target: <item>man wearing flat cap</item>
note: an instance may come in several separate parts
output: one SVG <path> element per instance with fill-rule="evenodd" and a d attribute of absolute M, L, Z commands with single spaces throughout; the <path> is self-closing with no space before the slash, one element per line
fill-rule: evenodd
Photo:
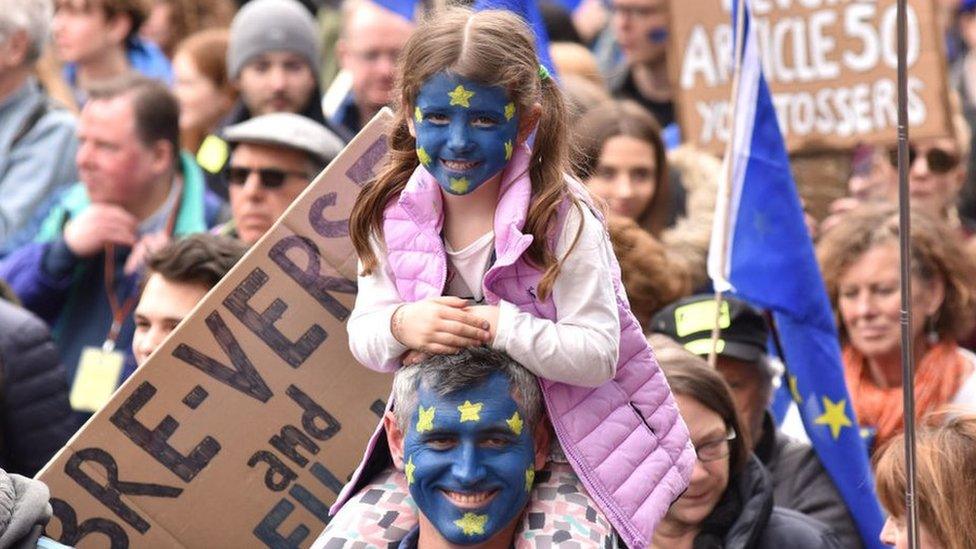
<path fill-rule="evenodd" d="M 237 238 L 247 245 L 255 243 L 277 220 L 317 174 L 337 156 L 344 146 L 341 140 L 327 128 L 303 116 L 290 113 L 273 113 L 255 117 L 224 129 L 223 137 L 232 149 L 226 170 L 232 219 L 219 229 L 219 233 Z"/>

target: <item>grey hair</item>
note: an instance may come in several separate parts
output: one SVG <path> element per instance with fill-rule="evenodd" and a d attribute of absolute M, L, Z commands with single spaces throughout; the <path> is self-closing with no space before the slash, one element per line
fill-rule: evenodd
<path fill-rule="evenodd" d="M 22 30 L 28 35 L 28 47 L 25 58 L 25 64 L 32 65 L 39 59 L 50 36 L 51 25 L 54 13 L 52 0 L 0 0 L 0 41 L 6 41 L 15 33 Z"/>
<path fill-rule="evenodd" d="M 409 426 L 410 418 L 415 414 L 418 404 L 418 392 L 422 386 L 434 391 L 438 395 L 445 396 L 485 382 L 494 372 L 502 372 L 508 378 L 514 399 L 530 430 L 535 427 L 542 414 L 542 398 L 537 378 L 505 353 L 484 347 L 472 347 L 451 355 L 435 355 L 418 364 L 401 368 L 397 373 L 393 383 L 394 413 L 399 427 L 405 431 Z"/>

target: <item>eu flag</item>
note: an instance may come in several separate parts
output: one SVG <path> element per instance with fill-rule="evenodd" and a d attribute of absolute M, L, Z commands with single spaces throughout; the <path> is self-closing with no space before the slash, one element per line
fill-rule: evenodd
<path fill-rule="evenodd" d="M 727 161 L 731 191 L 728 201 L 718 200 L 709 258 L 709 273 L 717 290 L 729 291 L 772 312 L 784 350 L 788 384 L 812 444 L 845 501 L 867 547 L 882 547 L 878 539 L 883 523 L 868 460 L 845 383 L 838 338 L 832 311 L 806 226 L 770 94 L 761 69 L 761 60 L 746 10 L 740 79 L 731 106 L 735 112 Z M 728 238 L 722 238 L 724 210 L 728 212 Z M 735 2 L 733 2 L 733 25 L 735 29 Z"/>
<path fill-rule="evenodd" d="M 493 9 L 509 10 L 517 14 L 529 24 L 535 36 L 537 53 L 541 64 L 545 66 L 549 73 L 557 76 L 549 52 L 549 40 L 547 31 L 544 24 L 537 0 L 476 0 L 473 7 L 477 11 Z"/>
<path fill-rule="evenodd" d="M 400 15 L 410 21 L 414 21 L 418 2 L 417 0 L 372 0 L 377 4 Z"/>

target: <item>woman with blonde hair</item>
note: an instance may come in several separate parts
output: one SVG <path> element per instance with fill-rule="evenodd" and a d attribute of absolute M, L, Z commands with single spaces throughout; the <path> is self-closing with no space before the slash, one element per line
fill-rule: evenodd
<path fill-rule="evenodd" d="M 916 490 L 918 506 L 920 545 L 927 549 L 972 549 L 976 543 L 976 413 L 952 417 L 944 426 L 922 429 L 916 436 Z M 900 549 L 908 547 L 905 511 L 907 470 L 905 460 L 903 435 L 897 435 L 885 448 L 876 462 L 876 479 L 878 496 L 889 516 L 880 537 L 882 542 Z"/>
<path fill-rule="evenodd" d="M 818 256 L 829 296 L 838 316 L 846 380 L 856 415 L 862 425 L 874 429 L 876 434 L 874 448 L 878 448 L 903 430 L 901 339 L 901 313 L 898 215 L 894 206 L 880 206 L 856 210 L 846 215 L 840 223 L 824 235 L 818 245 Z M 913 212 L 911 220 L 912 288 L 912 335 L 915 364 L 915 393 L 917 418 L 950 405 L 976 406 L 976 356 L 956 344 L 971 329 L 976 311 L 976 266 L 947 226 L 920 212 Z"/>

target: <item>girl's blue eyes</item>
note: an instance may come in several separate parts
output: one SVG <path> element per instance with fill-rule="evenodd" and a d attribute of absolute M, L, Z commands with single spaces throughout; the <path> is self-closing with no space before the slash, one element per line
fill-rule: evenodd
<path fill-rule="evenodd" d="M 470 120 L 471 125 L 478 128 L 492 128 L 499 125 L 499 121 L 492 117 L 486 116 L 478 116 Z M 447 125 L 451 122 L 449 116 L 437 113 L 428 113 L 423 116 L 424 120 L 433 125 Z"/>

